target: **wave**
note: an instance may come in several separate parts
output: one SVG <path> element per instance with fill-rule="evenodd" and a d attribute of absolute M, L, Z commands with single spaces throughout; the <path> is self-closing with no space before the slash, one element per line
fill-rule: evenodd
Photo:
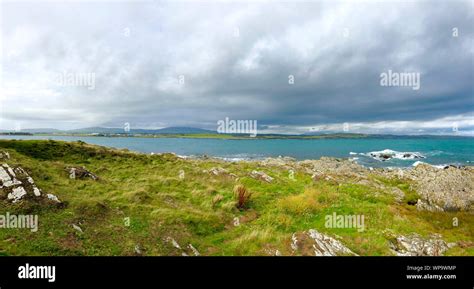
<path fill-rule="evenodd" d="M 417 167 L 419 165 L 428 165 L 435 168 L 439 169 L 443 169 L 447 168 L 452 165 L 443 164 L 441 165 L 435 165 L 429 164 L 421 161 L 417 161 L 411 165 L 414 167 Z"/>
<path fill-rule="evenodd" d="M 249 161 L 257 160 L 261 160 L 265 159 L 265 156 L 263 155 L 257 154 L 253 154 L 239 153 L 241 154 L 230 155 L 216 156 L 215 158 L 230 162 Z"/>
<path fill-rule="evenodd" d="M 411 165 L 414 167 L 418 167 L 417 166 L 422 164 L 424 165 L 428 165 L 435 168 L 440 169 L 457 168 L 461 168 L 466 167 L 463 165 L 458 163 L 444 164 L 435 165 L 419 161 L 417 161 Z"/>
<path fill-rule="evenodd" d="M 386 150 L 379 151 L 375 151 L 363 154 L 362 155 L 368 156 L 380 161 L 386 161 L 391 159 L 410 160 L 418 159 L 422 159 L 426 158 L 425 156 L 418 152 L 400 152 L 388 149 L 384 149 Z"/>
<path fill-rule="evenodd" d="M 421 161 L 417 161 L 412 164 L 413 167 L 418 167 L 416 166 L 424 164 L 427 165 L 431 165 Z M 432 166 L 438 168 L 440 167 L 438 166 Z"/>
<path fill-rule="evenodd" d="M 221 159 L 225 161 L 232 162 L 246 161 L 251 160 L 250 158 L 238 157 L 217 157 L 217 159 Z"/>

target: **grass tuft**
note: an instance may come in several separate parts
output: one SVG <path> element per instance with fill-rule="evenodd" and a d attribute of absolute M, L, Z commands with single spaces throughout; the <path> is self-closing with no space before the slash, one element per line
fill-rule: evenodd
<path fill-rule="evenodd" d="M 236 207 L 240 210 L 246 209 L 248 208 L 248 204 L 252 195 L 252 193 L 244 186 L 240 184 L 234 187 L 234 194 L 237 200 L 236 201 Z"/>

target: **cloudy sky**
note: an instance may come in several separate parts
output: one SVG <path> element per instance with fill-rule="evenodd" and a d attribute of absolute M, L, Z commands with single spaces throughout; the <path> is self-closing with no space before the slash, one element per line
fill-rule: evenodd
<path fill-rule="evenodd" d="M 290 2 L 264 1 L 251 2 L 243 1 L 179 1 L 174 3 L 163 1 L 75 1 L 71 3 L 56 1 L 42 2 L 2 2 L 1 7 L 2 86 L 0 93 L 0 129 L 45 128 L 71 129 L 92 126 L 122 127 L 129 122 L 132 128 L 157 128 L 171 126 L 188 126 L 217 129 L 217 121 L 227 118 L 238 120 L 257 120 L 261 132 L 300 133 L 315 131 L 342 131 L 345 123 L 351 132 L 387 133 L 453 133 L 453 127 L 458 127 L 458 134 L 474 135 L 474 1 L 362 2 L 306 1 Z M 398 85 L 381 86 L 381 74 L 389 72 L 420 74 L 419 87 Z"/>

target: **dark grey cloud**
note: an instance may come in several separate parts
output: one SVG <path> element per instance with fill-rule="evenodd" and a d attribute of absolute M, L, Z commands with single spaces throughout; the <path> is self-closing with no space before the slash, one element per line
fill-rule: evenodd
<path fill-rule="evenodd" d="M 10 128 L 19 123 L 24 127 L 44 127 L 69 128 L 93 125 L 122 126 L 126 121 L 136 127 L 157 127 L 183 125 L 215 128 L 218 120 L 228 117 L 235 119 L 254 119 L 269 131 L 300 132 L 316 127 L 322 130 L 337 130 L 345 121 L 362 132 L 401 131 L 407 132 L 444 131 L 456 122 L 461 130 L 472 133 L 474 125 L 473 61 L 474 15 L 472 1 L 440 2 L 366 2 L 358 3 L 332 2 L 196 3 L 186 1 L 177 3 L 163 2 L 120 3 L 80 2 L 66 5 L 59 2 L 36 3 L 33 10 L 30 3 L 2 3 L 3 75 L 1 127 Z M 421 74 L 421 85 L 419 91 L 408 87 L 380 87 L 380 74 L 389 70 L 396 72 L 416 72 Z M 92 73 L 95 78 L 94 90 L 83 86 L 62 86 L 53 80 L 61 73 Z M 289 75 L 294 76 L 294 84 L 288 84 Z M 453 37 L 453 28 L 459 33 Z"/>

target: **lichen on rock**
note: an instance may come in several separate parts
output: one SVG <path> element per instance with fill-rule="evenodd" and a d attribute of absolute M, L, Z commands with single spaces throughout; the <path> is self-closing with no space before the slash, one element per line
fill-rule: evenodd
<path fill-rule="evenodd" d="M 439 234 L 433 234 L 428 238 L 422 238 L 419 234 L 414 233 L 405 236 L 403 235 L 396 236 L 390 239 L 390 249 L 398 256 L 442 256 L 447 250 L 455 245 L 454 243 L 447 243 L 443 240 Z"/>
<path fill-rule="evenodd" d="M 314 229 L 310 229 L 310 230 L 298 233 L 293 234 L 291 240 L 291 248 L 295 254 L 299 255 L 308 256 L 351 256 L 356 256 L 358 255 L 345 246 L 339 241 L 325 234 L 321 233 Z"/>
<path fill-rule="evenodd" d="M 51 204 L 63 204 L 55 195 L 51 194 L 44 195 L 38 187 L 33 179 L 26 170 L 19 166 L 11 167 L 5 163 L 0 166 L 0 198 L 12 203 L 19 203 L 25 200 L 31 201 L 36 203 Z"/>

